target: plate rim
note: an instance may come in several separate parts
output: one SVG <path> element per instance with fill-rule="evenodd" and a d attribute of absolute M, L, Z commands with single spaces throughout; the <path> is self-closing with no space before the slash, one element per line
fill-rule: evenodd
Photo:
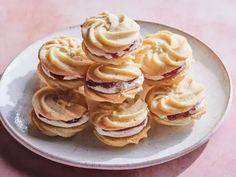
<path fill-rule="evenodd" d="M 211 132 L 210 132 L 203 138 L 195 144 L 185 149 L 170 156 L 159 159 L 154 159 L 136 163 L 129 163 L 120 165 L 112 164 L 102 164 L 102 165 L 83 162 L 74 162 L 46 153 L 35 147 L 33 147 L 18 134 L 12 130 L 5 119 L 4 119 L 0 109 L 0 119 L 3 125 L 9 134 L 19 143 L 34 153 L 39 155 L 45 158 L 58 163 L 76 167 L 91 169 L 115 170 L 123 170 L 143 168 L 164 163 L 173 160 L 189 153 L 196 149 L 202 145 L 210 139 L 212 135 L 216 132 L 226 118 L 230 110 L 232 104 L 233 94 L 233 87 L 231 78 L 226 66 L 224 63 L 216 53 L 202 41 L 191 34 L 184 31 L 168 25 L 163 24 L 150 21 L 142 20 L 135 20 L 138 22 L 143 23 L 147 23 L 164 27 L 170 28 L 185 34 L 196 40 L 208 50 L 217 58 L 216 62 L 217 62 L 221 65 L 223 69 L 229 84 L 229 95 L 226 106 L 221 118 Z M 43 38 L 49 35 L 52 35 L 58 32 L 75 28 L 79 28 L 79 25 L 74 25 L 65 28 L 59 29 L 57 31 L 50 33 L 39 39 L 31 43 L 18 54 L 14 58 L 7 66 L 0 76 L 0 85 L 2 81 L 11 65 L 20 54 Z"/>

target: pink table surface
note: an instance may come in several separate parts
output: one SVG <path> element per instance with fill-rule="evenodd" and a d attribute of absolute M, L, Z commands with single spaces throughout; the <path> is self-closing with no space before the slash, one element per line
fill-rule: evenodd
<path fill-rule="evenodd" d="M 116 1 L 106 0 L 101 1 L 89 0 L 44 0 L 39 1 L 29 0 L 0 0 L 0 73 L 2 73 L 6 67 L 13 59 L 16 55 L 32 42 L 48 34 L 64 28 L 68 26 L 80 24 L 85 17 L 93 15 L 105 10 L 113 12 L 123 12 L 133 18 L 161 23 L 175 27 L 185 31 L 195 36 L 204 42 L 216 52 L 227 66 L 231 75 L 234 84 L 236 81 L 236 63 L 235 59 L 236 45 L 236 1 L 232 0 L 217 1 L 215 0 L 181 0 L 177 1 L 163 0 Z M 122 171 L 91 170 L 71 167 L 52 162 L 37 155 L 28 150 L 15 141 L 6 131 L 0 123 L 0 177 L 21 176 L 53 176 L 57 177 L 62 176 L 114 176 L 143 176 L 170 177 L 174 176 L 189 177 L 231 177 L 236 176 L 236 122 L 235 100 L 234 98 L 231 110 L 222 126 L 220 128 L 208 142 L 196 150 L 182 157 L 163 164 L 147 168 L 134 170 Z"/>

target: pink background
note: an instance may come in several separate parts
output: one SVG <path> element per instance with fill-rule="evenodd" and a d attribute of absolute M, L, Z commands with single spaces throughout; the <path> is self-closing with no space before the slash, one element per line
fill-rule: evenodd
<path fill-rule="evenodd" d="M 236 0 L 230 0 L 219 1 L 215 0 L 181 0 L 177 1 L 163 0 L 113 1 L 109 0 L 98 1 L 92 0 L 40 0 L 36 1 L 32 0 L 0 0 L 0 73 L 2 73 L 6 67 L 13 59 L 17 54 L 34 41 L 48 34 L 64 28 L 68 26 L 80 24 L 85 17 L 93 15 L 105 10 L 113 12 L 123 12 L 133 18 L 161 23 L 172 26 L 187 32 L 197 37 L 215 51 L 227 66 L 231 75 L 234 84 L 236 80 L 236 63 L 235 59 L 236 47 Z M 57 177 L 62 176 L 105 176 L 117 177 L 126 176 L 170 177 L 174 176 L 187 177 L 230 177 L 236 176 L 236 118 L 236 110 L 234 110 L 235 100 L 234 98 L 230 113 L 224 123 L 211 139 L 204 145 L 189 154 L 175 160 L 159 165 L 142 169 L 123 171 L 114 171 L 92 170 L 76 168 L 66 166 L 52 162 L 32 153 L 14 140 L 6 131 L 0 122 L 0 176 L 53 176 Z"/>

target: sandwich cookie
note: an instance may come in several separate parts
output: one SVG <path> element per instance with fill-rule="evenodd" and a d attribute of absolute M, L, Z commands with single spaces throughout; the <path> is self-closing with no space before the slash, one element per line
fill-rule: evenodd
<path fill-rule="evenodd" d="M 37 69 L 40 79 L 49 86 L 64 89 L 77 89 L 78 87 L 83 85 L 88 67 L 94 62 L 88 59 L 82 49 L 80 41 L 75 38 L 70 37 L 66 36 L 60 36 L 46 42 L 40 49 L 38 55 L 40 62 Z"/>
<path fill-rule="evenodd" d="M 91 121 L 94 126 L 94 133 L 99 140 L 108 145 L 113 146 L 120 147 L 124 146 L 128 144 L 138 144 L 140 140 L 147 137 L 147 133 L 150 128 L 151 121 L 148 117 L 148 109 L 146 103 L 136 95 L 136 98 L 127 100 L 122 104 L 100 103 L 97 104 L 91 108 L 90 115 Z"/>
<path fill-rule="evenodd" d="M 142 42 L 142 38 L 140 32 L 140 26 L 133 20 L 122 14 L 112 14 L 108 12 L 103 12 L 96 16 L 88 18 L 81 26 L 81 30 L 83 39 L 83 48 L 87 56 L 91 59 L 97 62 L 102 63 L 119 64 L 124 62 L 128 60 L 128 58 L 124 56 L 138 48 Z"/>
<path fill-rule="evenodd" d="M 145 77 L 145 82 L 150 85 L 167 86 L 171 85 L 176 84 L 182 80 L 185 76 L 189 67 L 189 63 L 192 57 L 192 50 L 186 38 L 180 35 L 167 31 L 159 31 L 159 32 L 145 36 L 143 42 L 142 46 L 134 52 L 135 58 L 135 62 L 140 64 Z"/>
<path fill-rule="evenodd" d="M 186 125 L 190 123 L 195 119 L 206 113 L 206 108 L 204 88 L 199 84 L 195 82 L 190 78 L 186 78 L 179 83 L 179 84 L 172 88 L 168 87 L 160 87 L 156 86 L 151 89 L 148 93 L 146 97 L 146 101 L 148 105 L 150 112 L 151 117 L 155 119 L 157 123 L 168 125 L 176 125 L 174 126 L 182 125 Z"/>
<path fill-rule="evenodd" d="M 86 80 L 84 87 L 85 96 L 95 101 L 100 102 L 122 103 L 125 99 L 130 98 L 134 98 L 136 94 L 142 91 L 142 86 L 144 79 L 143 75 L 141 71 L 137 65 L 133 63 L 118 65 L 106 64 L 92 64 L 89 68 L 87 73 Z"/>
<path fill-rule="evenodd" d="M 33 110 L 31 114 L 32 123 L 43 133 L 49 136 L 53 136 L 70 137 L 81 131 L 85 128 L 87 124 L 89 119 L 88 114 L 88 109 L 83 95 L 69 91 L 65 92 L 59 89 L 50 88 L 48 87 L 44 87 L 37 91 L 34 95 L 32 100 Z"/>

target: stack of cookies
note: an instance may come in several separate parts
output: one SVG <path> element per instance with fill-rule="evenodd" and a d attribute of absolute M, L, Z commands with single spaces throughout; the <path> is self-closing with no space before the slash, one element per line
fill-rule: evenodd
<path fill-rule="evenodd" d="M 81 30 L 83 39 L 82 45 L 86 55 L 95 62 L 90 66 L 88 70 L 84 87 L 85 96 L 89 99 L 90 120 L 94 126 L 94 133 L 103 143 L 113 146 L 123 146 L 132 143 L 138 143 L 140 139 L 147 137 L 147 132 L 150 127 L 150 121 L 148 121 L 148 111 L 146 103 L 142 100 L 138 94 L 142 91 L 142 88 L 144 77 L 138 65 L 132 61 L 132 53 L 142 45 L 142 38 L 140 32 L 140 26 L 133 20 L 123 15 L 115 15 L 107 12 L 103 12 L 97 16 L 88 18 L 81 26 Z"/>
<path fill-rule="evenodd" d="M 33 110 L 31 115 L 32 123 L 45 134 L 49 136 L 56 136 L 69 137 L 84 129 L 89 121 L 88 114 L 88 107 L 83 95 L 77 92 L 84 83 L 86 74 L 89 67 L 93 62 L 89 60 L 82 49 L 81 43 L 78 39 L 67 36 L 60 36 L 47 41 L 40 49 L 38 54 L 39 62 L 37 70 L 39 77 L 44 86 L 35 93 L 32 100 Z"/>
<path fill-rule="evenodd" d="M 192 119 L 198 118 L 206 112 L 204 89 L 202 86 L 186 76 L 191 64 L 192 56 L 192 50 L 186 38 L 180 35 L 167 31 L 160 31 L 154 34 L 150 34 L 145 36 L 141 47 L 135 51 L 134 58 L 135 62 L 140 64 L 145 78 L 145 82 L 144 86 L 149 90 L 146 96 L 146 101 L 149 107 L 151 117 L 155 119 L 158 123 L 166 125 L 186 125 L 194 121 Z"/>
<path fill-rule="evenodd" d="M 137 144 L 142 139 L 147 137 L 147 133 L 151 126 L 151 119 L 155 119 L 157 123 L 167 125 L 186 125 L 192 123 L 194 119 L 199 117 L 206 112 L 206 108 L 204 88 L 187 76 L 188 71 L 190 67 L 192 58 L 192 50 L 186 38 L 180 35 L 167 31 L 160 31 L 154 34 L 149 34 L 142 38 L 140 31 L 140 26 L 133 20 L 122 14 L 112 14 L 108 12 L 104 12 L 96 16 L 87 18 L 81 26 L 82 42 L 75 38 L 67 36 L 60 36 L 48 41 L 40 48 L 39 53 L 38 75 L 44 86 L 36 92 L 32 99 L 33 109 L 31 116 L 33 124 L 45 134 L 49 136 L 56 136 L 69 137 L 74 135 L 84 129 L 90 120 L 93 126 L 94 133 L 99 140 L 108 145 L 112 146 L 121 147 L 130 144 Z"/>

